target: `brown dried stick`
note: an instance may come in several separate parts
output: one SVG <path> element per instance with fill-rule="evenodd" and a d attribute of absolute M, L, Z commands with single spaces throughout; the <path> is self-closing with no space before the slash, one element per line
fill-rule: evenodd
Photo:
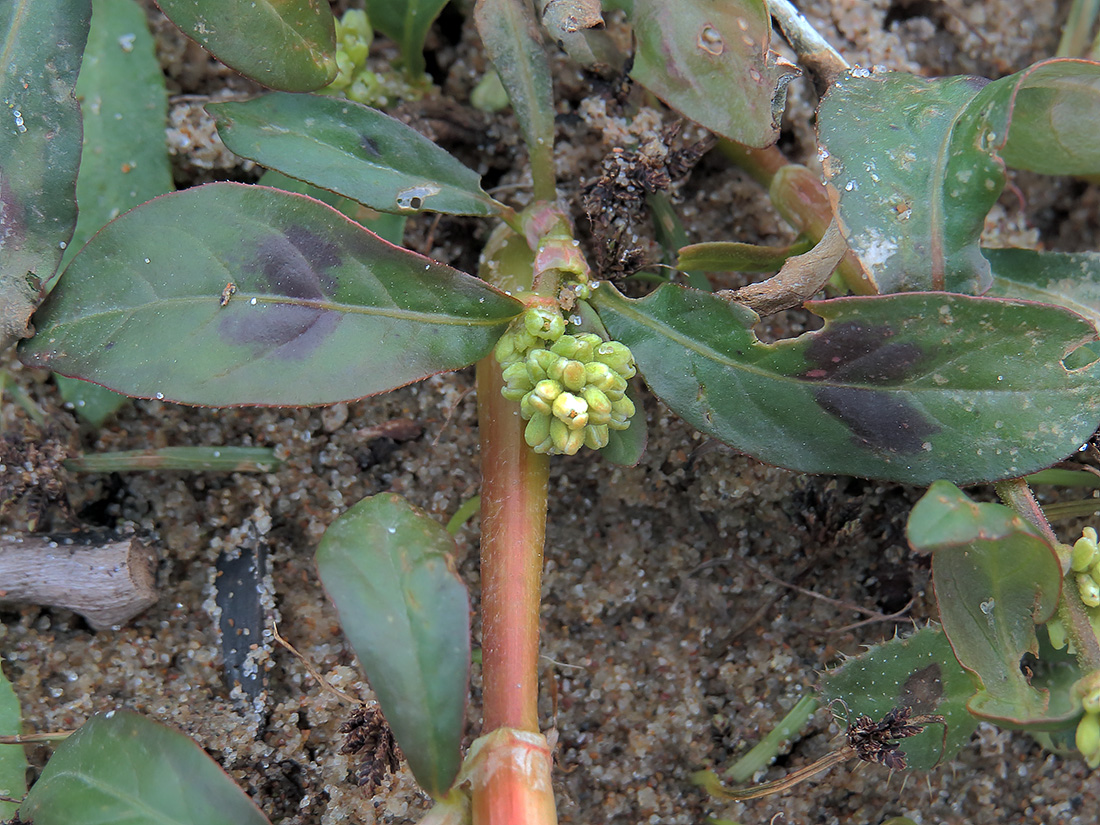
<path fill-rule="evenodd" d="M 48 537 L 0 535 L 0 601 L 65 608 L 81 614 L 93 629 L 102 630 L 123 624 L 157 601 L 155 586 L 156 553 L 135 538 L 93 543 L 82 543 L 73 539 L 52 539 Z"/>

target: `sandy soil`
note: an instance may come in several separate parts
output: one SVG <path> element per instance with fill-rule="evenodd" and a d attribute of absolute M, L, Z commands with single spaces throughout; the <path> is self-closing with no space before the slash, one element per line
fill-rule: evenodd
<path fill-rule="evenodd" d="M 904 518 L 921 491 L 842 478 L 806 477 L 761 465 L 693 432 L 651 397 L 644 400 L 652 440 L 639 467 L 614 469 L 591 454 L 554 462 L 543 595 L 544 725 L 557 729 L 557 789 L 562 823 L 702 823 L 712 814 L 742 823 L 879 823 L 904 815 L 919 823 L 1092 823 L 1100 790 L 1081 762 L 1047 755 L 1030 738 L 984 726 L 956 760 L 927 776 L 891 776 L 884 768 L 844 766 L 781 797 L 725 806 L 712 803 L 687 780 L 698 767 L 734 761 L 844 656 L 934 618 L 927 566 L 905 546 Z M 177 726 L 199 741 L 260 804 L 274 823 L 412 823 L 428 805 L 405 767 L 369 795 L 351 780 L 356 758 L 340 754 L 339 726 L 353 710 L 321 690 L 291 655 L 275 649 L 261 718 L 226 689 L 212 614 L 212 577 L 218 553 L 258 534 L 267 545 L 281 629 L 335 686 L 370 698 L 314 571 L 312 555 L 325 526 L 362 496 L 393 490 L 444 521 L 479 488 L 472 370 L 439 377 L 385 396 L 321 410 L 201 410 L 142 400 L 126 407 L 99 430 L 90 429 L 61 406 L 49 377 L 9 363 L 9 367 L 51 419 L 50 432 L 42 433 L 5 399 L 3 432 L 56 443 L 73 452 L 193 444 L 273 446 L 287 459 L 283 470 L 267 474 L 162 473 L 60 477 L 83 524 L 132 528 L 155 539 L 160 551 L 160 603 L 121 630 L 94 632 L 74 614 L 28 607 L 0 612 L 0 647 L 31 731 L 72 728 L 97 711 L 126 706 Z M 816 0 L 803 6 L 821 30 L 851 61 L 930 74 L 969 73 L 997 76 L 1052 53 L 1069 3 Z M 757 188 L 714 156 L 680 190 L 692 238 L 778 242 L 791 237 Z M 1022 180 L 1030 202 L 1026 220 L 1006 197 L 1002 224 L 1058 248 L 1096 248 L 1097 190 L 1077 184 Z M 591 177 L 621 126 L 585 94 L 584 78 L 561 64 L 563 193 L 575 199 L 578 181 Z M 411 246 L 470 270 L 486 230 L 468 219 L 413 222 Z M 453 148 L 503 187 L 524 180 L 513 121 L 498 114 L 484 131 L 496 162 L 451 133 Z M 447 93 L 466 103 L 472 78 L 485 65 L 468 28 L 433 40 Z M 835 748 L 837 729 L 823 710 L 758 780 L 777 778 Z M 809 87 L 796 84 L 783 148 L 812 162 Z M 915 599 L 905 620 L 847 629 L 861 614 L 777 585 L 759 570 L 837 601 L 890 612 Z M 477 601 L 477 518 L 458 534 L 458 564 Z M 195 93 L 185 62 L 196 57 L 161 30 L 178 91 Z M 369 429 L 396 419 L 415 420 L 424 432 L 410 441 L 375 436 Z M 180 179 L 225 175 L 221 161 L 179 157 Z M 23 501 L 6 515 L 3 529 L 22 530 L 35 502 Z M 477 731 L 479 695 L 476 667 L 468 733 Z M 40 767 L 49 752 L 40 745 L 30 755 Z M 43 524 L 64 525 L 55 506 Z"/>

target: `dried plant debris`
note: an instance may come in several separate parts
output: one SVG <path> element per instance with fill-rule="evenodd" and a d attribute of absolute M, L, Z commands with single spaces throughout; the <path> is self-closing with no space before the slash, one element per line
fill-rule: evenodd
<path fill-rule="evenodd" d="M 665 128 L 660 135 L 647 141 L 636 150 L 616 147 L 603 159 L 600 177 L 584 185 L 581 194 L 581 206 L 590 223 L 595 245 L 597 263 L 601 276 L 610 278 L 625 277 L 654 262 L 656 258 L 647 244 L 642 248 L 640 239 L 651 230 L 641 228 L 646 218 L 646 197 L 668 189 L 676 182 L 685 178 L 700 159 L 715 143 L 709 138 L 675 149 L 671 149 L 682 125 L 678 122 Z"/>
<path fill-rule="evenodd" d="M 379 708 L 360 704 L 338 731 L 346 736 L 339 753 L 349 755 L 361 755 L 358 765 L 349 779 L 372 794 L 389 775 L 398 771 L 403 756 L 390 728 Z"/>

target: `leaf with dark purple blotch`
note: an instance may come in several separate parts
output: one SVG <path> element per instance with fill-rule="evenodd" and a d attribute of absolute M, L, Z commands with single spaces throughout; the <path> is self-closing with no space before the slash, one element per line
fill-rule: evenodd
<path fill-rule="evenodd" d="M 605 283 L 591 298 L 610 334 L 630 347 L 647 384 L 672 410 L 700 430 L 766 462 L 801 471 L 864 476 L 924 485 L 943 477 L 962 483 L 1018 476 L 1046 467 L 1074 451 L 1100 425 L 1100 400 L 1095 391 L 1100 362 L 1070 371 L 1060 363 L 1067 353 L 1097 336 L 1088 321 L 1057 306 L 932 292 L 808 302 L 807 308 L 825 319 L 825 328 L 773 344 L 762 344 L 752 331 L 759 318 L 751 310 L 699 291 L 666 285 L 641 300 L 627 299 Z"/>
<path fill-rule="evenodd" d="M 20 350 L 25 362 L 98 383 L 126 394 L 214 406 L 323 404 L 375 394 L 473 363 L 488 353 L 523 304 L 473 277 L 386 242 L 317 200 L 264 187 L 217 183 L 163 196 L 127 213 L 103 229 L 74 260 L 35 318 L 39 333 Z"/>

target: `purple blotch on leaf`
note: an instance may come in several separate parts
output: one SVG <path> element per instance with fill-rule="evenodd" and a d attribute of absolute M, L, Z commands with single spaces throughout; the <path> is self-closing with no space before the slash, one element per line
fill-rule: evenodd
<path fill-rule="evenodd" d="M 327 271 L 339 266 L 343 261 L 339 247 L 308 229 L 298 226 L 291 226 L 281 235 L 273 235 L 266 238 L 251 267 L 263 274 L 262 287 L 277 295 L 293 298 L 321 300 L 332 296 L 338 283 Z"/>
<path fill-rule="evenodd" d="M 256 305 L 236 300 L 222 314 L 218 329 L 223 338 L 235 345 L 252 345 L 254 358 L 265 356 L 288 360 L 298 360 L 309 356 L 334 330 L 340 321 L 340 314 L 328 307 L 312 305 L 308 302 L 327 302 L 336 291 L 339 282 L 328 272 L 344 263 L 339 246 L 305 227 L 291 226 L 282 233 L 265 237 L 257 254 L 242 268 L 256 273 L 256 290 L 303 302 L 291 304 L 261 299 Z"/>
<path fill-rule="evenodd" d="M 824 410 L 838 419 L 849 428 L 858 444 L 885 453 L 919 453 L 927 438 L 941 431 L 939 427 L 926 419 L 907 403 L 885 392 L 853 387 L 823 386 L 814 391 L 815 400 Z"/>
<path fill-rule="evenodd" d="M 269 305 L 259 304 L 254 306 L 239 303 L 233 314 L 225 313 L 218 330 L 224 339 L 235 345 L 249 345 L 253 347 L 252 358 L 269 357 L 286 360 L 300 360 L 309 356 L 335 330 L 342 316 L 334 311 L 304 305 L 282 304 Z"/>
<path fill-rule="evenodd" d="M 364 134 L 360 136 L 360 146 L 366 155 L 372 158 L 381 158 L 382 154 L 376 141 L 368 135 Z"/>
<path fill-rule="evenodd" d="M 925 353 L 913 342 L 891 342 L 895 332 L 887 326 L 865 326 L 857 322 L 842 322 L 827 327 L 816 334 L 806 351 L 806 358 L 813 366 L 802 376 L 810 380 L 879 385 L 903 381 L 912 376 Z"/>

